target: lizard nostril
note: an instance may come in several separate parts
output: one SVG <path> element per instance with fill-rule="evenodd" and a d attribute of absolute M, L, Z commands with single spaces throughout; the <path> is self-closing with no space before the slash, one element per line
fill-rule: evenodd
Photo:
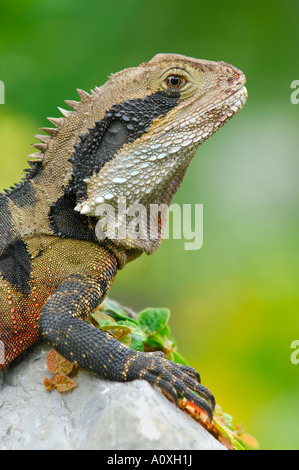
<path fill-rule="evenodd" d="M 234 82 L 235 79 L 236 78 L 231 76 L 227 78 L 227 82 L 230 83 Z"/>

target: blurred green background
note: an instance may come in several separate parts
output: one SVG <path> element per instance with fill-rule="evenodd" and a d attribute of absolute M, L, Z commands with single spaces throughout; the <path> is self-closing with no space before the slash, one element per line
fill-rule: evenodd
<path fill-rule="evenodd" d="M 158 52 L 175 52 L 195 57 L 229 62 L 243 70 L 247 77 L 249 97 L 246 107 L 236 117 L 200 148 L 175 199 L 177 203 L 202 203 L 204 207 L 204 245 L 199 251 L 184 251 L 184 240 L 166 240 L 152 257 L 143 256 L 119 273 L 111 294 L 120 301 L 138 310 L 148 306 L 167 306 L 172 310 L 171 329 L 179 344 L 179 350 L 200 373 L 204 384 L 212 390 L 223 409 L 233 415 L 235 424 L 240 422 L 246 430 L 257 438 L 262 449 L 299 449 L 299 366 L 291 363 L 291 341 L 299 339 L 299 255 L 298 245 L 299 105 L 290 104 L 291 82 L 299 79 L 299 4 L 298 0 L 193 1 L 163 0 L 139 1 L 64 0 L 60 1 L 24 0 L 18 3 L 1 0 L 0 78 L 5 84 L 5 105 L 0 106 L 0 188 L 8 187 L 19 180 L 38 127 L 47 126 L 46 116 L 59 116 L 57 105 L 64 106 L 63 99 L 77 99 L 75 88 L 89 89 L 103 84 L 110 73 L 148 60 Z"/>

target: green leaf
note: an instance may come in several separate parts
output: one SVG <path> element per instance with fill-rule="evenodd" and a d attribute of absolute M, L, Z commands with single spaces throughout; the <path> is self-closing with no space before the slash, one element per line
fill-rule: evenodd
<path fill-rule="evenodd" d="M 137 320 L 141 328 L 147 335 L 151 336 L 156 334 L 162 330 L 166 325 L 169 319 L 170 314 L 170 310 L 166 308 L 148 308 L 138 313 Z"/>
<path fill-rule="evenodd" d="M 147 338 L 146 344 L 153 350 L 161 350 L 165 352 L 170 350 L 171 348 L 172 350 L 172 342 L 169 337 L 170 335 L 170 330 L 167 324 L 160 332 L 156 334 L 150 335 Z"/>
<path fill-rule="evenodd" d="M 125 332 L 125 336 L 126 334 L 130 334 L 132 330 L 131 329 L 130 327 L 118 324 L 119 323 L 112 323 L 114 324 L 109 323 L 105 323 L 104 321 L 99 324 L 99 328 L 103 330 L 103 331 L 121 330 Z"/>
<path fill-rule="evenodd" d="M 114 301 L 109 298 L 105 298 L 100 307 L 100 309 L 113 316 L 113 317 L 116 321 L 119 319 L 127 320 L 129 319 L 128 315 L 125 310 L 121 308 L 121 307 L 118 303 Z M 129 320 L 136 325 L 139 323 L 134 319 L 129 318 L 131 319 Z"/>
<path fill-rule="evenodd" d="M 119 336 L 118 338 L 116 334 L 115 336 L 122 344 L 126 345 L 126 346 L 131 348 L 131 344 L 132 340 L 131 334 L 126 334 L 125 331 L 121 330 L 119 330 Z"/>
<path fill-rule="evenodd" d="M 164 350 L 166 346 L 166 344 L 164 338 L 159 335 L 151 335 L 146 339 L 146 343 L 150 349 L 151 350 Z"/>
<path fill-rule="evenodd" d="M 131 319 L 126 319 L 128 320 L 122 320 L 116 323 L 119 325 L 122 325 L 128 327 L 130 327 L 131 331 L 131 341 L 130 348 L 136 350 L 140 351 L 144 351 L 144 343 L 147 339 L 146 335 L 145 334 L 141 329 L 140 327 L 135 325 L 136 324 L 131 321 Z"/>
<path fill-rule="evenodd" d="M 230 428 L 233 432 L 234 429 L 233 422 L 233 417 L 229 414 L 225 412 L 223 412 L 223 414 L 225 421 L 226 426 Z"/>
<path fill-rule="evenodd" d="M 130 334 L 135 326 L 135 324 L 131 322 L 125 321 L 121 322 L 117 322 L 111 317 L 106 314 L 100 310 L 96 310 L 91 316 L 95 321 L 97 323 L 97 327 L 102 330 L 108 332 L 121 342 L 130 348 L 131 342 L 131 338 Z M 121 323 L 127 323 L 125 325 Z"/>
<path fill-rule="evenodd" d="M 97 310 L 91 314 L 91 316 L 99 326 L 104 326 L 109 324 L 112 325 L 116 324 L 115 320 L 111 317 L 102 311 L 101 310 Z"/>
<path fill-rule="evenodd" d="M 164 337 L 165 339 L 166 337 L 169 343 L 169 340 L 172 344 L 172 341 L 170 337 L 171 334 L 170 329 L 168 325 L 165 325 L 165 326 L 158 334 Z"/>
<path fill-rule="evenodd" d="M 213 419 L 213 424 L 217 430 L 220 434 L 222 436 L 228 439 L 232 446 L 234 450 L 244 450 L 244 446 L 242 445 L 238 439 L 238 435 L 237 437 L 231 430 L 231 429 L 224 425 L 216 418 Z"/>
<path fill-rule="evenodd" d="M 140 351 L 144 351 L 144 343 L 146 339 L 146 338 L 144 334 L 140 329 L 136 328 L 131 334 L 131 342 L 130 347 L 135 350 Z"/>
<path fill-rule="evenodd" d="M 138 323 L 136 326 L 136 322 L 135 322 L 128 318 L 124 319 L 126 320 L 121 320 L 117 321 L 118 326 L 119 325 L 123 325 L 131 328 L 137 329 L 135 328 L 139 328 Z"/>
<path fill-rule="evenodd" d="M 101 305 L 102 308 L 102 306 L 110 310 L 115 313 L 119 314 L 121 316 L 127 316 L 124 311 L 118 303 L 109 298 L 105 298 Z"/>
<path fill-rule="evenodd" d="M 173 358 L 172 360 L 177 363 L 184 365 L 188 365 L 187 361 L 176 351 L 173 350 L 172 352 Z"/>

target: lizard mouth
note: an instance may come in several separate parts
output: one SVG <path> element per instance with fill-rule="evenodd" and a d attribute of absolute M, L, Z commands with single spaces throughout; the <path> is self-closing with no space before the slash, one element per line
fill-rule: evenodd
<path fill-rule="evenodd" d="M 220 101 L 216 104 L 207 109 L 203 114 L 206 115 L 210 115 L 214 114 L 215 118 L 217 115 L 217 113 L 222 114 L 223 119 L 226 117 L 231 118 L 235 114 L 241 109 L 242 109 L 246 102 L 248 94 L 246 88 L 243 84 L 239 89 L 230 95 L 226 98 Z"/>
<path fill-rule="evenodd" d="M 242 109 L 246 102 L 248 96 L 246 87 L 242 84 L 240 88 L 228 97 L 210 108 L 201 117 L 201 119 L 207 119 L 210 123 L 210 132 L 205 132 L 201 137 L 199 136 L 198 140 L 201 143 L 208 138 L 228 121 Z M 195 141 L 198 139 L 196 137 Z"/>
<path fill-rule="evenodd" d="M 209 113 L 213 113 L 215 121 L 213 125 L 217 127 L 225 123 L 241 110 L 245 104 L 247 99 L 248 94 L 246 88 L 243 84 L 241 87 L 227 98 L 223 100 L 216 105 L 207 112 Z M 219 115 L 218 120 L 216 117 L 218 113 Z"/>
<path fill-rule="evenodd" d="M 221 104 L 227 104 L 230 109 L 235 113 L 239 111 L 245 104 L 247 99 L 248 94 L 247 92 L 247 88 L 243 85 L 233 94 L 228 98 L 227 99 L 222 101 Z"/>
<path fill-rule="evenodd" d="M 242 109 L 246 102 L 248 94 L 245 85 L 242 84 L 236 91 L 226 98 L 213 105 L 205 111 L 198 116 L 197 115 L 197 119 L 210 122 L 210 127 L 208 124 L 207 127 L 211 128 L 209 133 L 207 132 L 202 135 L 203 138 L 197 140 L 205 140 L 205 134 L 207 134 L 206 138 L 208 137 L 229 120 Z"/>

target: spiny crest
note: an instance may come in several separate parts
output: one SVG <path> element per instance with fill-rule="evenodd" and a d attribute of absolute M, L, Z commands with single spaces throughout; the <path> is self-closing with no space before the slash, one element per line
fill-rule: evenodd
<path fill-rule="evenodd" d="M 46 117 L 55 127 L 44 127 L 38 128 L 43 131 L 48 135 L 35 134 L 35 137 L 41 141 L 30 145 L 35 148 L 40 152 L 33 153 L 28 155 L 30 161 L 36 162 L 37 161 L 43 161 L 45 153 L 51 141 L 59 132 L 64 124 L 64 120 L 73 114 L 73 111 L 77 110 L 80 104 L 92 96 L 85 91 L 81 89 L 76 89 L 81 101 L 65 100 L 65 103 L 74 110 L 72 111 L 66 110 L 58 106 L 58 108 L 64 117 L 55 118 L 53 117 Z"/>

